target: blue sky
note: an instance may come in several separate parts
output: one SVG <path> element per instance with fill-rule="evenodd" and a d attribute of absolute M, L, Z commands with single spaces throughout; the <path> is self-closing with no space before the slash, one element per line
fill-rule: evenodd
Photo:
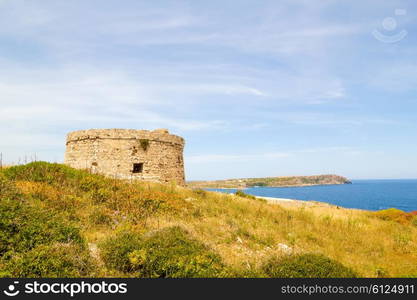
<path fill-rule="evenodd" d="M 166 128 L 186 139 L 185 158 L 187 180 L 335 173 L 353 178 L 417 178 L 417 38 L 417 3 L 413 1 L 328 1 L 295 0 L 271 1 L 201 1 L 31 0 L 0 0 L 0 148 L 5 162 L 15 163 L 35 156 L 39 159 L 59 162 L 63 160 L 66 133 L 73 130 L 93 128 L 130 128 L 145 129 Z"/>

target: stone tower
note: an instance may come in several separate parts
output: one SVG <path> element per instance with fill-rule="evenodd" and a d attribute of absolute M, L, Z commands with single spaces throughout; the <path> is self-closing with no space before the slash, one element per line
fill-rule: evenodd
<path fill-rule="evenodd" d="M 159 129 L 151 131 L 145 130 L 119 129 L 93 129 L 70 132 L 67 136 L 65 159 L 65 164 L 78 169 L 88 169 L 95 173 L 103 174 L 110 177 L 114 177 L 124 179 L 138 179 L 166 183 L 174 181 L 180 185 L 184 185 L 185 181 L 183 155 L 184 141 L 182 137 L 170 134 L 167 129 Z"/>

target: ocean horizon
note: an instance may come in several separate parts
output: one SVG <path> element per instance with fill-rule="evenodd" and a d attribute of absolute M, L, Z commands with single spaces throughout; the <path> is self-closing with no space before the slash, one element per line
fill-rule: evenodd
<path fill-rule="evenodd" d="M 357 179 L 351 180 L 352 184 L 328 185 L 321 185 L 294 187 L 253 187 L 244 189 L 245 193 L 250 194 L 255 196 L 266 197 L 285 198 L 299 200 L 324 202 L 342 207 L 359 209 L 375 211 L 390 208 L 396 208 L 408 212 L 417 210 L 417 179 Z M 229 193 L 234 193 L 238 189 L 227 189 L 209 188 L 205 190 Z"/>

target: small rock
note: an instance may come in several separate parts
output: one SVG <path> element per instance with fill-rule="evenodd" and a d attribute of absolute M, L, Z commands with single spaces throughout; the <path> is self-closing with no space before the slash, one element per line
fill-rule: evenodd
<path fill-rule="evenodd" d="M 96 244 L 94 243 L 88 243 L 88 248 L 90 252 L 91 256 L 98 260 L 100 260 L 99 250 Z"/>
<path fill-rule="evenodd" d="M 280 250 L 286 254 L 291 254 L 293 251 L 293 249 L 289 246 L 285 244 L 281 243 L 280 242 L 277 246 Z"/>

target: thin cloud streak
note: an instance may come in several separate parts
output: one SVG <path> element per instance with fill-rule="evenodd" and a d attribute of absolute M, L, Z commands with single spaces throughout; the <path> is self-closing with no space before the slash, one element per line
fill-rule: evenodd
<path fill-rule="evenodd" d="M 356 149 L 351 147 L 345 146 L 335 146 L 331 147 L 322 147 L 305 149 L 289 151 L 285 152 L 272 152 L 253 154 L 217 154 L 195 155 L 191 155 L 186 157 L 186 162 L 192 164 L 201 164 L 217 162 L 230 162 L 228 163 L 251 161 L 265 161 L 279 159 L 284 159 L 306 153 L 310 154 L 335 152 L 345 154 L 358 154 L 361 152 Z"/>
<path fill-rule="evenodd" d="M 200 155 L 190 156 L 186 157 L 186 163 L 197 164 L 205 163 L 220 162 L 229 162 L 227 163 L 239 162 L 252 161 L 268 159 L 283 159 L 291 155 L 288 153 L 284 153 L 278 152 L 276 153 L 272 153 L 252 154 L 234 155 L 216 154 Z"/>
<path fill-rule="evenodd" d="M 164 3 L 141 1 L 57 1 L 0 0 L 0 110 L 1 152 L 10 157 L 33 151 L 48 160 L 63 154 L 65 134 L 71 130 L 91 128 L 165 128 L 186 138 L 186 153 L 192 153 L 187 177 L 216 177 L 221 171 L 232 177 L 253 172 L 259 175 L 327 170 L 350 173 L 355 167 L 363 178 L 374 166 L 385 165 L 387 177 L 394 168 L 395 174 L 411 172 L 396 169 L 398 158 L 411 156 L 410 149 L 416 149 L 415 90 L 417 80 L 415 52 L 416 46 L 411 34 L 417 30 L 411 2 L 396 1 L 392 3 L 370 0 L 364 2 L 299 0 L 238 2 L 210 1 L 185 1 Z M 406 29 L 410 36 L 395 45 L 384 44 L 373 38 L 371 31 L 382 28 L 381 22 L 394 13 L 392 7 L 402 8 L 408 2 L 406 19 L 397 18 L 398 30 Z M 385 157 L 371 155 L 383 148 Z"/>

